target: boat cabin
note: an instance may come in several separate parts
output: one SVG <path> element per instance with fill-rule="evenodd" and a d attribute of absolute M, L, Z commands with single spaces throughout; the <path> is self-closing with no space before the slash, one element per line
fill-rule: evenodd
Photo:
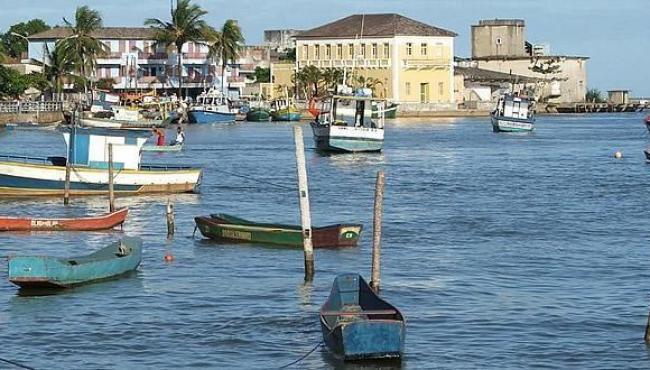
<path fill-rule="evenodd" d="M 227 101 L 222 93 L 214 89 L 210 89 L 210 90 L 201 94 L 197 98 L 196 105 L 203 106 L 212 106 L 223 105 L 228 104 Z"/>
<path fill-rule="evenodd" d="M 323 102 L 323 108 L 321 112 L 321 117 L 325 117 L 326 121 L 334 125 L 383 129 L 384 125 L 384 111 L 385 101 L 363 96 L 335 96 Z M 373 118 L 373 105 L 375 109 L 376 118 Z"/>
<path fill-rule="evenodd" d="M 121 130 L 97 128 L 68 127 L 61 130 L 63 134 L 67 149 L 68 156 L 74 166 L 84 166 L 92 168 L 104 169 L 108 168 L 108 144 L 113 144 L 113 165 L 115 169 L 131 169 L 135 170 L 139 169 L 141 158 L 141 148 L 152 133 L 148 130 Z"/>
<path fill-rule="evenodd" d="M 526 120 L 531 119 L 533 115 L 532 102 L 528 98 L 515 96 L 511 94 L 506 94 L 501 97 L 498 102 L 495 111 L 495 116 Z"/>

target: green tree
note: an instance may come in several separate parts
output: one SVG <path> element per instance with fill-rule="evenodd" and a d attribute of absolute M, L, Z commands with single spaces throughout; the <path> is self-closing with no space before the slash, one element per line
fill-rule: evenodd
<path fill-rule="evenodd" d="M 0 66 L 0 97 L 18 98 L 27 88 L 26 79 L 18 72 L 10 68 Z"/>
<path fill-rule="evenodd" d="M 266 68 L 258 66 L 254 70 L 256 82 L 261 83 L 266 83 L 270 82 L 270 68 Z"/>
<path fill-rule="evenodd" d="M 230 19 L 225 22 L 220 31 L 213 32 L 213 37 L 209 52 L 209 56 L 221 60 L 222 91 L 225 95 L 225 71 L 228 63 L 234 63 L 240 55 L 244 38 L 241 29 L 235 20 Z"/>
<path fill-rule="evenodd" d="M 101 16 L 99 12 L 91 9 L 87 6 L 81 6 L 76 9 L 74 23 L 63 18 L 64 23 L 69 30 L 71 35 L 60 41 L 64 53 L 74 62 L 75 68 L 79 75 L 84 79 L 83 86 L 85 95 L 88 89 L 88 81 L 95 68 L 97 58 L 108 53 L 109 48 L 97 38 L 94 36 L 95 32 L 101 28 L 103 24 Z"/>
<path fill-rule="evenodd" d="M 319 68 L 315 66 L 310 65 L 304 67 L 296 73 L 295 78 L 295 83 L 299 86 L 306 90 L 307 98 L 319 96 L 319 85 L 323 79 L 322 74 Z"/>
<path fill-rule="evenodd" d="M 198 5 L 191 4 L 190 0 L 178 0 L 176 8 L 171 10 L 171 21 L 167 22 L 153 18 L 146 19 L 144 24 L 155 30 L 155 37 L 157 44 L 165 45 L 167 47 L 175 46 L 177 54 L 178 97 L 180 100 L 182 93 L 182 48 L 186 43 L 191 42 L 203 44 L 208 37 L 216 32 L 210 27 L 209 27 L 203 18 L 208 13 Z"/>
<path fill-rule="evenodd" d="M 0 63 L 4 63 L 7 58 L 6 53 L 2 44 L 0 42 Z"/>
<path fill-rule="evenodd" d="M 296 60 L 296 48 L 290 48 L 292 49 L 288 49 L 283 53 L 279 55 L 279 60 L 284 61 L 291 61 L 295 62 Z"/>
<path fill-rule="evenodd" d="M 2 44 L 7 54 L 13 58 L 21 58 L 21 54 L 28 50 L 27 40 L 22 37 L 15 35 L 17 34 L 26 37 L 48 30 L 52 28 L 40 19 L 33 19 L 26 22 L 23 22 L 12 25 L 4 35 L 2 35 Z"/>
<path fill-rule="evenodd" d="M 50 84 L 52 91 L 61 101 L 64 83 L 72 77 L 75 66 L 74 63 L 74 59 L 69 56 L 60 44 L 55 46 L 51 52 L 46 46 L 47 59 L 50 61 L 45 67 L 45 75 Z"/>
<path fill-rule="evenodd" d="M 102 78 L 97 81 L 95 85 L 98 89 L 113 91 L 113 86 L 115 82 L 113 78 Z"/>
<path fill-rule="evenodd" d="M 585 97 L 587 102 L 597 103 L 601 103 L 605 102 L 605 100 L 602 95 L 601 91 L 595 88 L 590 88 L 592 89 L 588 89 L 586 93 L 586 97 Z"/>
<path fill-rule="evenodd" d="M 323 69 L 321 73 L 322 79 L 326 89 L 330 89 L 336 91 L 337 85 L 342 84 L 343 82 L 344 73 L 342 69 L 333 67 L 329 67 L 324 69 Z"/>

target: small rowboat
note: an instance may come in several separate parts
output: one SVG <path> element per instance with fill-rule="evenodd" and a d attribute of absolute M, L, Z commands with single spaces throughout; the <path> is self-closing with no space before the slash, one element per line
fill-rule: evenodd
<path fill-rule="evenodd" d="M 123 223 L 128 215 L 128 208 L 124 208 L 102 216 L 88 217 L 52 219 L 40 218 L 16 217 L 0 217 L 0 231 L 90 231 L 111 229 Z"/>
<path fill-rule="evenodd" d="M 644 122 L 646 126 L 646 127 L 650 132 L 650 115 L 648 115 L 644 120 Z"/>
<path fill-rule="evenodd" d="M 303 241 L 301 226 L 253 222 L 225 214 L 213 214 L 208 217 L 196 217 L 195 221 L 198 228 L 204 236 L 215 240 L 222 241 L 252 243 L 262 243 L 295 247 L 303 247 Z M 323 227 L 312 228 L 312 240 L 314 248 L 325 248 L 352 247 L 357 245 L 362 229 L 362 224 L 337 224 Z"/>
<path fill-rule="evenodd" d="M 153 145 L 144 145 L 141 150 L 143 151 L 150 152 L 178 152 L 182 150 L 184 146 L 185 145 L 159 145 L 161 146 Z"/>
<path fill-rule="evenodd" d="M 650 161 L 650 149 L 645 149 L 644 152 L 645 156 L 647 161 Z"/>
<path fill-rule="evenodd" d="M 405 324 L 402 314 L 393 306 L 378 297 L 359 274 L 344 274 L 336 277 L 330 295 L 321 308 L 319 315 L 324 342 L 331 353 L 335 356 L 344 360 L 397 359 L 401 359 L 404 350 Z"/>
<path fill-rule="evenodd" d="M 8 260 L 8 271 L 9 281 L 23 289 L 64 288 L 115 278 L 137 269 L 141 261 L 142 245 L 141 239 L 132 237 L 124 237 L 122 240 L 115 242 L 104 248 L 87 256 L 66 258 L 57 258 L 45 256 L 11 256 Z"/>

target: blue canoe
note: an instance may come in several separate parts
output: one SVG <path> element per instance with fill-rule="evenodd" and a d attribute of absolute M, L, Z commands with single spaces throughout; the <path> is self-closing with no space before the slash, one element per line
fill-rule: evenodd
<path fill-rule="evenodd" d="M 359 274 L 345 274 L 336 277 L 330 295 L 320 310 L 320 319 L 323 338 L 328 348 L 335 356 L 344 360 L 397 359 L 401 359 L 404 350 L 405 324 L 402 314 L 393 306 L 378 297 Z"/>
<path fill-rule="evenodd" d="M 44 256 L 21 256 L 9 257 L 8 266 L 9 281 L 23 289 L 64 288 L 115 278 L 137 269 L 141 261 L 142 253 L 142 242 L 140 238 L 130 237 L 124 237 L 122 240 L 115 242 L 104 248 L 87 256 L 66 258 L 59 258 Z"/>

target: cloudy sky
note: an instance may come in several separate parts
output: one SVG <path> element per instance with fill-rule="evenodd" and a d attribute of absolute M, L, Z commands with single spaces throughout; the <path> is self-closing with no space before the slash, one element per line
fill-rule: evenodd
<path fill-rule="evenodd" d="M 480 19 L 501 18 L 521 18 L 526 20 L 528 40 L 534 43 L 549 43 L 553 54 L 589 56 L 588 73 L 588 86 L 604 90 L 622 88 L 631 89 L 634 96 L 650 96 L 650 33 L 649 29 L 650 1 L 645 0 L 390 0 L 199 0 L 195 1 L 210 12 L 206 18 L 213 26 L 219 26 L 226 18 L 238 19 L 249 44 L 261 43 L 263 29 L 291 28 L 306 29 L 355 13 L 395 12 L 435 26 L 449 29 L 458 33 L 455 52 L 457 56 L 469 56 L 470 26 Z M 72 18 L 75 8 L 80 5 L 87 5 L 100 11 L 107 26 L 141 26 L 145 17 L 169 18 L 170 0 L 0 0 L 0 31 L 5 30 L 12 24 L 36 17 L 41 18 L 50 24 L 60 24 L 62 17 Z"/>

